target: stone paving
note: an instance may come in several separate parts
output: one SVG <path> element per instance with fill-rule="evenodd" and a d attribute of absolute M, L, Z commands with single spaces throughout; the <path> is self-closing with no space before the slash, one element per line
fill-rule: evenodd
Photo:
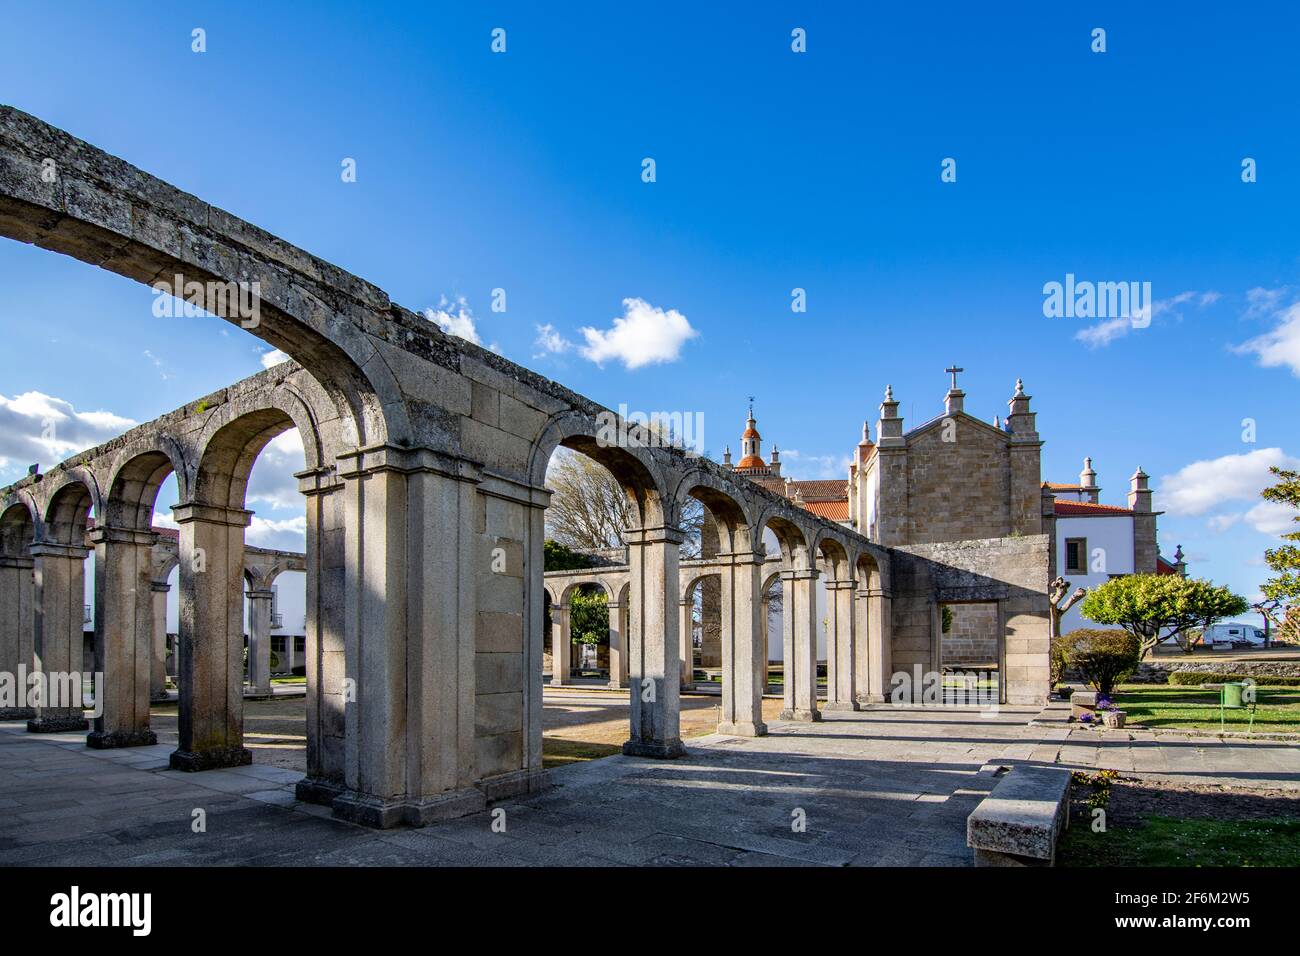
<path fill-rule="evenodd" d="M 687 759 L 665 762 L 617 756 L 551 771 L 555 787 L 525 799 L 504 802 L 506 833 L 493 832 L 491 811 L 421 829 L 374 831 L 331 819 L 328 810 L 293 801 L 297 772 L 264 765 L 186 774 L 167 769 L 168 745 L 111 752 L 87 750 L 83 735 L 30 735 L 16 722 L 0 723 L 0 865 L 736 865 L 969 865 L 964 819 L 994 783 L 993 766 L 1027 763 L 1106 767 L 1185 780 L 1300 790 L 1300 744 L 1029 726 L 1035 710 L 1005 707 L 994 717 L 950 709 L 878 709 L 863 713 L 828 713 L 820 724 L 773 723 L 768 737 L 752 739 L 713 735 L 691 739 Z M 206 833 L 192 831 L 195 808 L 206 813 Z M 800 810 L 806 831 L 791 828 Z"/>

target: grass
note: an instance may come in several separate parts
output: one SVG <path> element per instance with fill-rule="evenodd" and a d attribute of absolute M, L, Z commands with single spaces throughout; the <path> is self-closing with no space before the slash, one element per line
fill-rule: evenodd
<path fill-rule="evenodd" d="M 555 737 L 545 736 L 543 740 L 543 768 L 559 767 L 575 763 L 598 759 L 623 752 L 619 745 L 569 740 Z"/>
<path fill-rule="evenodd" d="M 1127 713 L 1128 722 L 1151 728 L 1219 730 L 1220 726 L 1219 691 L 1192 686 L 1122 685 L 1113 697 L 1115 706 Z M 1254 732 L 1300 732 L 1300 687 L 1256 687 L 1257 706 L 1253 727 Z M 1223 728 L 1230 731 L 1246 731 L 1251 723 L 1249 709 L 1225 709 Z"/>
<path fill-rule="evenodd" d="M 1137 828 L 1110 828 L 1107 832 L 1094 833 L 1086 823 L 1073 821 L 1058 847 L 1057 863 L 1061 866 L 1087 867 L 1132 866 L 1174 867 L 1196 866 L 1211 867 L 1265 866 L 1292 867 L 1300 853 L 1300 819 L 1225 821 L 1150 816 Z"/>
<path fill-rule="evenodd" d="M 306 676 L 286 676 L 284 677 L 272 677 L 271 684 L 299 685 L 306 683 Z"/>

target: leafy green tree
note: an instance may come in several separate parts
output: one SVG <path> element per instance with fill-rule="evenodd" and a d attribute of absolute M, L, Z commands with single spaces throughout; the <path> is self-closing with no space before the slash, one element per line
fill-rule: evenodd
<path fill-rule="evenodd" d="M 570 625 L 572 637 L 578 643 L 595 645 L 608 644 L 609 638 L 608 598 L 603 590 L 595 589 L 589 592 L 579 587 L 570 594 Z"/>
<path fill-rule="evenodd" d="M 1115 687 L 1136 670 L 1141 658 L 1140 640 L 1133 634 L 1125 630 L 1075 629 L 1060 639 L 1061 649 L 1068 667 L 1072 668 L 1100 694 L 1109 696 Z"/>
<path fill-rule="evenodd" d="M 1176 575 L 1136 574 L 1114 578 L 1093 589 L 1082 602 L 1081 613 L 1096 623 L 1121 627 L 1139 640 L 1141 659 L 1164 637 L 1172 637 L 1188 653 L 1192 649 L 1190 629 L 1207 627 L 1217 620 L 1246 612 L 1249 607 L 1245 599 L 1227 589 L 1199 579 L 1189 579 Z"/>
<path fill-rule="evenodd" d="M 1265 550 L 1265 562 L 1276 575 L 1261 585 L 1261 591 L 1265 599 L 1259 607 L 1277 627 L 1283 639 L 1294 642 L 1300 639 L 1300 582 L 1300 546 L 1288 544 L 1275 549 Z M 1280 479 L 1277 484 L 1265 489 L 1261 493 L 1266 500 L 1287 505 L 1300 511 L 1300 472 L 1271 467 L 1271 473 Z M 1300 541 L 1300 529 L 1280 536 L 1287 541 Z M 1300 513 L 1292 519 L 1300 524 Z"/>
<path fill-rule="evenodd" d="M 544 572 L 586 569 L 594 564 L 592 557 L 576 551 L 553 540 L 547 539 L 544 544 Z"/>

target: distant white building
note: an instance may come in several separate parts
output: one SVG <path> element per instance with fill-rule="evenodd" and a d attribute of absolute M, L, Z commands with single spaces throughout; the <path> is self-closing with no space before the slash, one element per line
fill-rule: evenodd
<path fill-rule="evenodd" d="M 1044 487 L 1054 497 L 1055 549 L 1055 573 L 1070 582 L 1070 591 L 1080 586 L 1091 589 L 1115 577 L 1134 573 L 1187 574 L 1180 546 L 1171 561 L 1159 555 L 1157 543 L 1157 512 L 1153 511 L 1149 476 L 1139 467 L 1131 477 L 1126 507 L 1101 503 L 1097 476 L 1090 458 L 1086 458 L 1077 484 L 1045 482 Z M 1080 602 L 1069 609 L 1061 621 L 1061 634 L 1076 628 L 1100 626 L 1082 617 Z"/>

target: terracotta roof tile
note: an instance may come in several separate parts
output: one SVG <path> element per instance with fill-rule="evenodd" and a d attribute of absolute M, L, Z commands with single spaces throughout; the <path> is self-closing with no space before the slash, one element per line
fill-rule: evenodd
<path fill-rule="evenodd" d="M 1070 501 L 1054 501 L 1054 508 L 1055 514 L 1061 516 L 1079 516 L 1100 515 L 1109 516 L 1130 515 L 1134 514 L 1130 509 L 1109 505 Z"/>
<path fill-rule="evenodd" d="M 816 516 L 835 521 L 846 521 L 848 517 L 848 503 L 847 499 L 837 501 L 805 502 L 803 507 Z"/>
<path fill-rule="evenodd" d="M 799 489 L 805 499 L 846 499 L 846 489 L 847 483 L 845 479 L 791 481 L 791 487 Z"/>

